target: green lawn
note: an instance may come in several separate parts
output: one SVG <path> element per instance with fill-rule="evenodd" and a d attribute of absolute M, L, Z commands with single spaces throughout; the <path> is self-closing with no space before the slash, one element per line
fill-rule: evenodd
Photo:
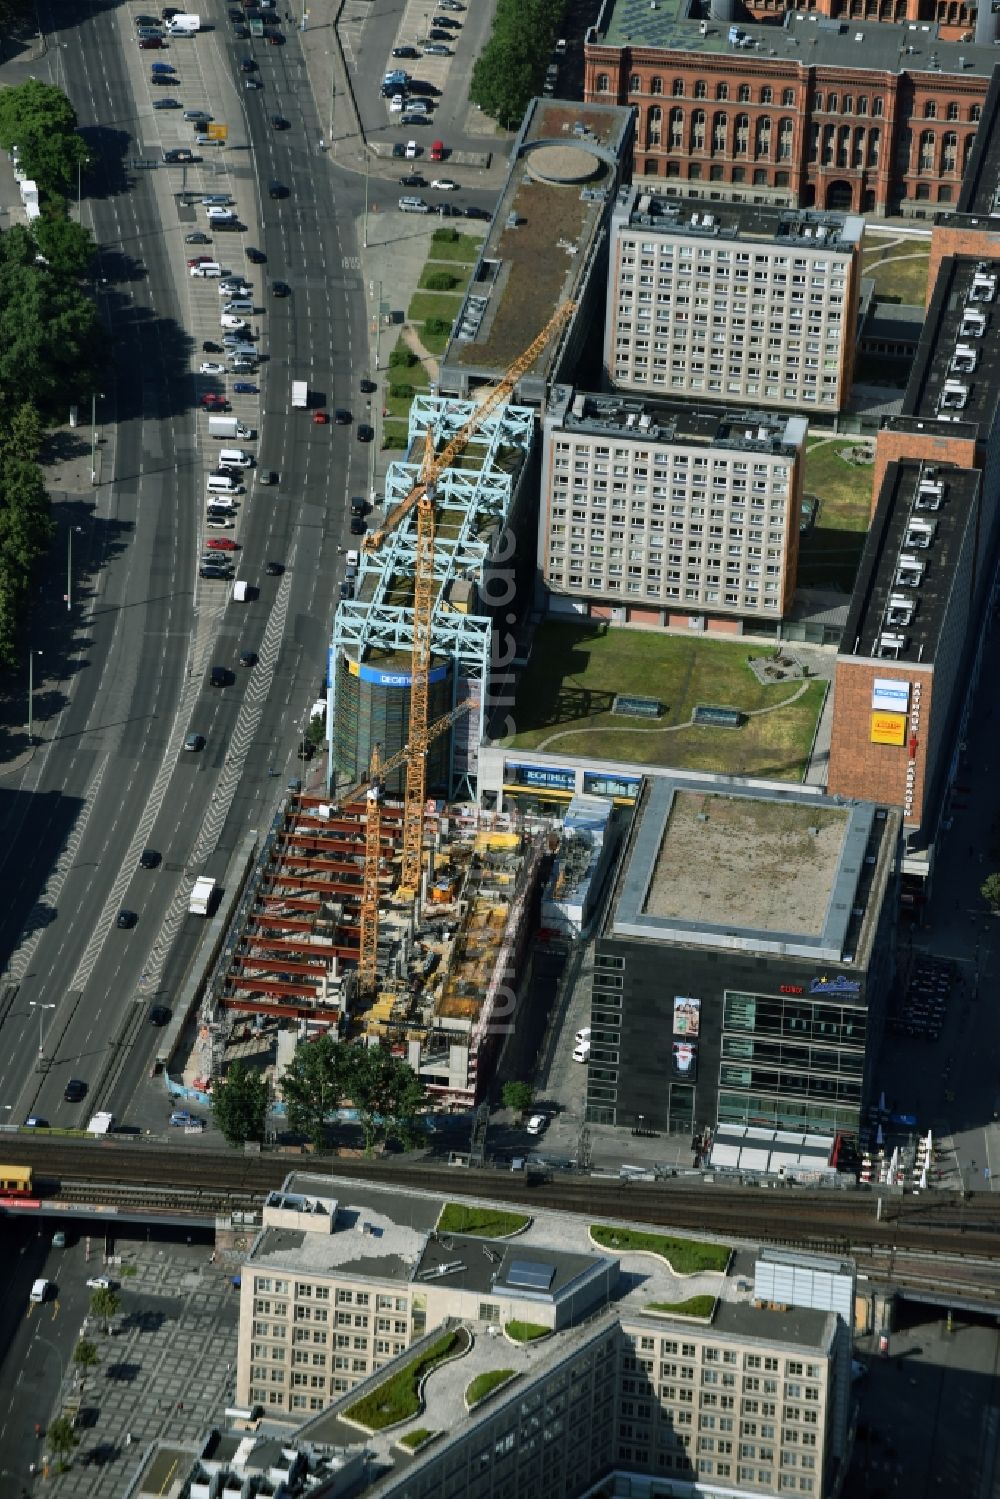
<path fill-rule="evenodd" d="M 795 781 L 802 778 L 825 693 L 825 683 L 803 683 L 760 684 L 745 663 L 748 655 L 763 653 L 744 643 L 605 627 L 591 623 L 549 620 L 536 633 L 529 663 L 520 679 L 512 717 L 517 730 L 508 745 L 530 748 L 735 774 L 762 774 Z M 670 725 L 685 724 L 698 704 L 734 707 L 746 712 L 788 703 L 773 712 L 749 718 L 738 731 L 691 725 L 665 732 Z M 611 714 L 616 692 L 649 695 L 652 691 L 665 707 L 655 724 Z"/>
<path fill-rule="evenodd" d="M 543 1325 L 515 1320 L 505 1323 L 504 1330 L 508 1337 L 518 1343 L 529 1343 L 551 1335 L 552 1329 Z"/>
<path fill-rule="evenodd" d="M 420 331 L 421 341 L 428 352 L 434 355 L 441 355 L 446 348 L 450 337 L 450 331 L 439 333 L 430 332 L 424 324 Z"/>
<path fill-rule="evenodd" d="M 412 298 L 407 313 L 408 320 L 413 323 L 422 323 L 430 317 L 439 317 L 454 320 L 462 304 L 461 296 L 449 293 L 425 291 L 417 291 Z"/>
<path fill-rule="evenodd" d="M 381 446 L 383 450 L 405 452 L 407 446 L 409 430 L 408 422 L 404 421 L 386 420 L 383 424 Z"/>
<path fill-rule="evenodd" d="M 475 263 L 482 245 L 483 236 L 478 237 L 460 233 L 455 241 L 451 241 L 446 238 L 438 239 L 438 234 L 452 232 L 437 230 L 432 238 L 428 255 L 429 259 L 466 263 L 470 265 Z"/>
<path fill-rule="evenodd" d="M 530 1221 L 529 1215 L 484 1207 L 471 1207 L 456 1203 L 447 1203 L 443 1208 L 436 1227 L 439 1233 L 460 1233 L 490 1237 L 504 1237 L 515 1233 L 527 1226 Z"/>
<path fill-rule="evenodd" d="M 803 492 L 818 496 L 818 519 L 800 539 L 797 581 L 800 587 L 838 589 L 846 593 L 852 590 L 869 523 L 874 466 L 847 462 L 841 454 L 852 451 L 856 445 L 845 439 L 811 446 L 806 453 Z"/>
<path fill-rule="evenodd" d="M 413 1451 L 439 1434 L 438 1432 L 425 1428 L 418 1428 L 405 1434 L 399 1438 L 399 1444 Z"/>
<path fill-rule="evenodd" d="M 602 1247 L 614 1251 L 643 1251 L 655 1254 L 666 1260 L 676 1274 L 688 1274 L 707 1271 L 724 1272 L 729 1262 L 731 1251 L 726 1245 L 642 1232 L 616 1226 L 592 1225 L 590 1231 L 592 1239 Z"/>
<path fill-rule="evenodd" d="M 373 1431 L 380 1430 L 408 1419 L 419 1412 L 421 1403 L 418 1391 L 421 1380 L 438 1364 L 468 1347 L 468 1334 L 464 1328 L 458 1328 L 439 1339 L 422 1354 L 410 1362 L 346 1410 L 345 1417 Z"/>
<path fill-rule="evenodd" d="M 513 1377 L 514 1371 L 510 1369 L 496 1369 L 479 1374 L 470 1383 L 466 1390 L 465 1395 L 466 1404 L 470 1409 L 480 1403 L 499 1386 Z"/>
<path fill-rule="evenodd" d="M 659 1302 L 650 1303 L 645 1306 L 644 1311 L 660 1314 L 673 1314 L 691 1318 L 710 1319 L 713 1313 L 717 1298 L 710 1295 L 701 1295 L 677 1303 Z"/>
<path fill-rule="evenodd" d="M 468 284 L 471 273 L 472 267 L 453 262 L 444 263 L 434 259 L 428 259 L 421 273 L 418 285 L 422 288 L 427 289 L 427 277 L 443 272 L 454 278 L 454 284 L 451 290 L 458 292 L 464 291 Z"/>
<path fill-rule="evenodd" d="M 874 280 L 879 298 L 906 304 L 924 305 L 926 300 L 929 266 L 929 242 L 909 240 L 893 244 L 893 234 L 875 235 L 865 233 L 861 275 Z"/>

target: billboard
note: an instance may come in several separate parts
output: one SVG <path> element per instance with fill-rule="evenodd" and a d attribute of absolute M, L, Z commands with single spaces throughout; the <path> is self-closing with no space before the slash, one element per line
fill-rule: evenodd
<path fill-rule="evenodd" d="M 346 658 L 348 673 L 365 681 L 381 687 L 411 687 L 412 674 L 407 670 L 403 671 L 388 671 Z M 450 665 L 446 664 L 439 667 L 430 669 L 428 673 L 428 682 L 432 684 L 442 681 L 448 676 Z"/>
<path fill-rule="evenodd" d="M 228 136 L 228 126 L 220 122 L 208 122 L 206 126 L 206 133 L 210 139 L 225 141 Z"/>
<path fill-rule="evenodd" d="M 697 1074 L 697 1045 L 684 1041 L 676 1041 L 672 1043 L 671 1058 L 671 1076 L 676 1079 L 691 1082 L 695 1081 Z"/>
<path fill-rule="evenodd" d="M 905 713 L 880 711 L 870 713 L 870 742 L 874 744 L 883 744 L 901 746 L 905 744 L 907 721 Z"/>
<path fill-rule="evenodd" d="M 697 1038 L 700 1032 L 700 999 L 682 996 L 675 996 L 673 1003 L 673 1035 L 691 1038 Z"/>
<path fill-rule="evenodd" d="M 873 710 L 906 714 L 909 707 L 910 683 L 896 679 L 886 679 L 874 678 L 872 685 L 872 697 L 871 706 Z"/>

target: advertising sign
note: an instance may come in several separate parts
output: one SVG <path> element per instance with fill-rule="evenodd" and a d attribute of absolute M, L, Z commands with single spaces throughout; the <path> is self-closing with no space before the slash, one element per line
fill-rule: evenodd
<path fill-rule="evenodd" d="M 209 122 L 206 127 L 206 133 L 210 139 L 225 141 L 228 137 L 228 127 L 226 124 L 217 122 Z"/>
<path fill-rule="evenodd" d="M 908 682 L 895 679 L 884 679 L 874 678 L 872 686 L 872 710 L 904 713 L 908 712 L 910 686 Z"/>
<path fill-rule="evenodd" d="M 700 1031 L 700 1000 L 696 998 L 680 996 L 675 996 L 673 1003 L 673 1035 L 691 1038 L 697 1038 Z"/>
<path fill-rule="evenodd" d="M 871 713 L 870 736 L 870 743 L 900 746 L 905 745 L 907 720 L 904 712 L 897 713 L 881 711 Z"/>
<path fill-rule="evenodd" d="M 672 1043 L 671 1062 L 671 1075 L 677 1079 L 692 1082 L 697 1078 L 697 1045 L 684 1041 L 676 1041 Z"/>

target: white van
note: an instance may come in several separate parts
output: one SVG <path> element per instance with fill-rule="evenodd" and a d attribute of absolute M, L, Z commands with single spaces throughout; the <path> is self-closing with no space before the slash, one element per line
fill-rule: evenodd
<path fill-rule="evenodd" d="M 245 298 L 229 301 L 224 307 L 223 312 L 231 314 L 251 315 L 255 309 L 255 305 L 252 300 Z"/>
<path fill-rule="evenodd" d="M 241 316 L 237 314 L 227 312 L 223 312 L 220 317 L 220 325 L 223 329 L 247 334 L 250 330 L 250 324 Z"/>
<path fill-rule="evenodd" d="M 218 458 L 219 466 L 228 467 L 249 468 L 253 461 L 251 456 L 241 449 L 232 449 L 224 448 L 219 451 Z"/>
<path fill-rule="evenodd" d="M 242 493 L 243 487 L 236 479 L 228 475 L 212 473 L 207 478 L 207 489 L 209 493 L 226 493 L 231 494 Z"/>
<path fill-rule="evenodd" d="M 221 264 L 214 262 L 204 262 L 200 264 L 189 268 L 189 273 L 192 278 L 221 278 L 223 271 Z"/>
<path fill-rule="evenodd" d="M 207 208 L 207 217 L 210 222 L 232 222 L 236 220 L 236 214 L 232 209 L 220 206 L 211 206 Z"/>
<path fill-rule="evenodd" d="M 43 1303 L 47 1300 L 50 1290 L 51 1283 L 47 1279 L 41 1278 L 34 1281 L 30 1293 L 30 1302 L 37 1304 Z"/>

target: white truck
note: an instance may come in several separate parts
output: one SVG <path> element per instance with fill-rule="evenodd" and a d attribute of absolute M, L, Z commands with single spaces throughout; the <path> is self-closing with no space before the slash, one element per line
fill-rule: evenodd
<path fill-rule="evenodd" d="M 225 440 L 231 440 L 236 439 L 249 440 L 253 437 L 253 429 L 239 421 L 235 416 L 217 415 L 209 415 L 209 436 L 216 439 Z"/>
<path fill-rule="evenodd" d="M 195 914 L 208 917 L 217 886 L 213 877 L 198 877 L 192 888 L 189 899 L 189 914 Z"/>
<path fill-rule="evenodd" d="M 96 1136 L 107 1135 L 113 1130 L 115 1121 L 113 1113 L 106 1111 L 100 1111 L 90 1118 L 87 1128 L 87 1133 Z"/>
<path fill-rule="evenodd" d="M 309 402 L 309 394 L 308 383 L 304 381 L 293 381 L 292 386 L 292 407 L 296 409 L 307 409 Z"/>
<path fill-rule="evenodd" d="M 166 24 L 166 28 L 169 34 L 178 35 L 193 35 L 201 30 L 201 19 L 198 15 L 182 13 L 175 13 Z"/>

